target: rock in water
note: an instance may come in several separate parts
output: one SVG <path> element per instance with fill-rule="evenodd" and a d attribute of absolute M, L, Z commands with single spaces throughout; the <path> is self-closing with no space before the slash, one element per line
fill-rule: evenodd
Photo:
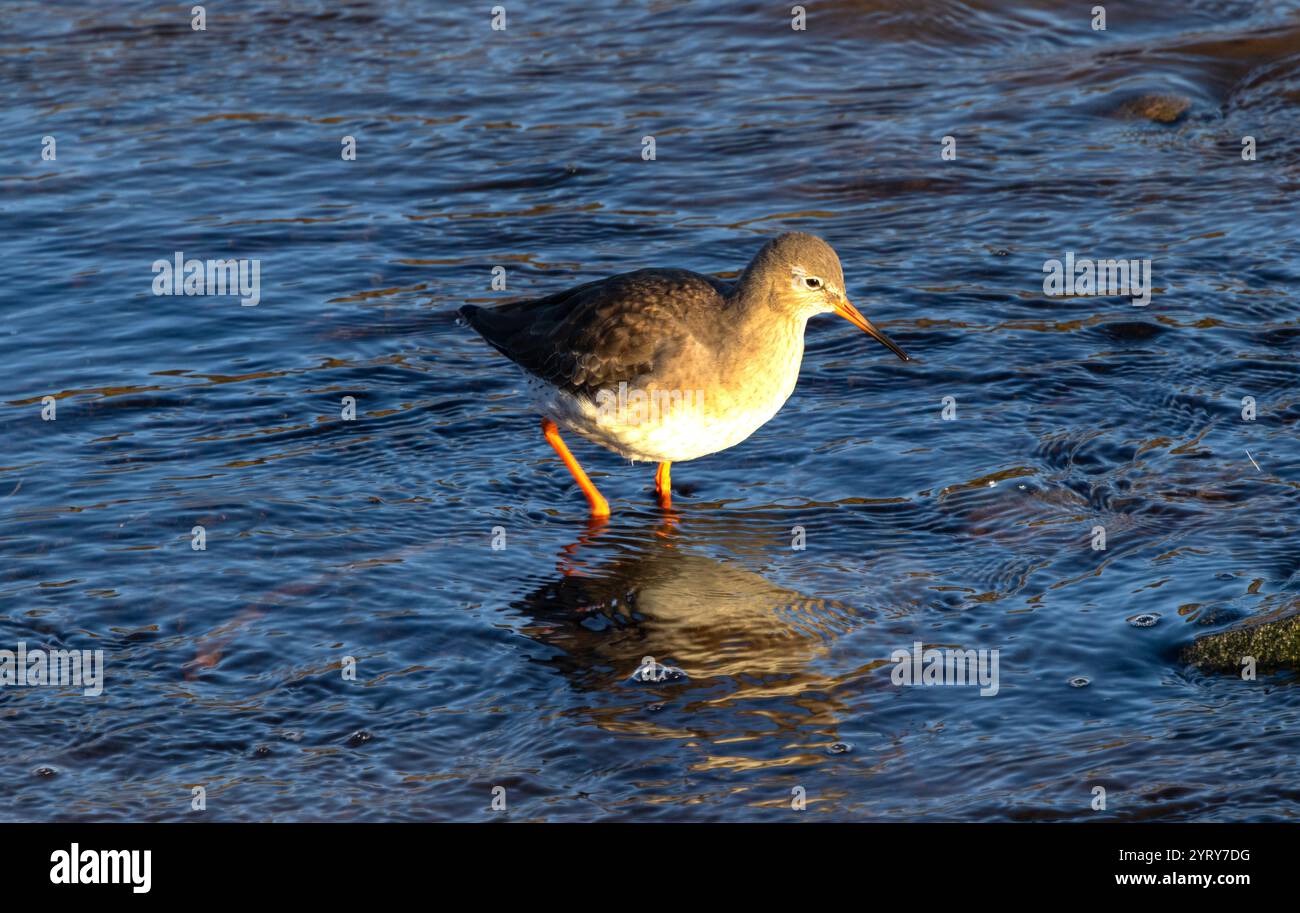
<path fill-rule="evenodd" d="M 1183 96 L 1146 94 L 1128 100 L 1119 107 L 1117 114 L 1124 119 L 1146 119 L 1163 124 L 1170 124 L 1178 122 L 1191 106 L 1190 100 Z"/>
<path fill-rule="evenodd" d="M 1281 619 L 1251 623 L 1198 638 L 1185 650 L 1184 659 L 1205 671 L 1238 673 L 1241 669 L 1243 657 L 1253 657 L 1259 670 L 1284 668 L 1300 671 L 1300 612 Z"/>

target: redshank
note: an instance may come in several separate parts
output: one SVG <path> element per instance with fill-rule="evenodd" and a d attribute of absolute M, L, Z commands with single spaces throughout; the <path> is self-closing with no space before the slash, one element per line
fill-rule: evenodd
<path fill-rule="evenodd" d="M 791 232 L 767 241 L 734 284 L 681 269 L 643 269 L 587 283 L 551 296 L 488 308 L 466 305 L 458 313 L 493 346 L 522 369 L 541 418 L 543 433 L 587 497 L 593 519 L 609 517 L 609 505 L 560 438 L 560 426 L 634 461 L 657 461 L 656 488 L 661 507 L 671 507 L 670 464 L 695 459 L 739 444 L 777 413 L 795 388 L 801 364 L 806 323 L 815 314 L 836 312 L 906 361 L 909 356 L 849 303 L 839 257 L 831 246 L 814 235 Z"/>

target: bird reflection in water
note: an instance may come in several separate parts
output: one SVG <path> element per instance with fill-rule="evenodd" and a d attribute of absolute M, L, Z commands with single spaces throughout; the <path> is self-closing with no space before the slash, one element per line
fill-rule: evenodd
<path fill-rule="evenodd" d="M 534 589 L 511 606 L 529 618 L 524 633 L 561 651 L 551 660 L 577 688 L 641 694 L 624 709 L 640 712 L 649 700 L 656 709 L 665 701 L 705 701 L 712 710 L 733 703 L 751 708 L 764 701 L 759 729 L 812 727 L 826 736 L 813 742 L 833 741 L 844 708 L 835 695 L 841 688 L 853 688 L 856 695 L 889 679 L 873 672 L 884 660 L 865 656 L 863 666 L 846 674 L 842 663 L 833 677 L 818 665 L 844 633 L 874 622 L 877 613 L 784 588 L 733 560 L 725 560 L 697 551 L 718 542 L 752 544 L 785 535 L 775 526 L 716 521 L 689 538 L 682 533 L 680 519 L 671 514 L 650 527 L 593 527 L 560 554 L 559 577 Z M 639 674 L 651 656 L 655 664 L 684 672 L 663 677 Z"/>

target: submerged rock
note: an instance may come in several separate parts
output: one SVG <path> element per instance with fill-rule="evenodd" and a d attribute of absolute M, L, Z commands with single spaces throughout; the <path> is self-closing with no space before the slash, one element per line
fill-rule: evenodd
<path fill-rule="evenodd" d="M 1300 613 L 1283 618 L 1267 621 L 1258 621 L 1197 638 L 1185 651 L 1184 659 L 1205 671 L 1239 673 L 1243 667 L 1242 662 L 1244 657 L 1253 657 L 1259 670 L 1284 668 L 1300 671 Z"/>
<path fill-rule="evenodd" d="M 1174 95 L 1144 94 L 1127 100 L 1120 105 L 1116 112 L 1119 117 L 1126 119 L 1144 119 L 1163 124 L 1172 124 L 1181 119 L 1191 106 L 1191 100 L 1184 96 Z"/>

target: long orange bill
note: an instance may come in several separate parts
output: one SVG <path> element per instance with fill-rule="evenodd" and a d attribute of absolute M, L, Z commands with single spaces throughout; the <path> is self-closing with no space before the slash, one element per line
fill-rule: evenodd
<path fill-rule="evenodd" d="M 895 343 L 876 327 L 864 316 L 856 308 L 847 298 L 841 298 L 836 307 L 836 312 L 851 323 L 871 336 L 890 350 L 904 361 L 909 361 L 910 357 Z"/>

